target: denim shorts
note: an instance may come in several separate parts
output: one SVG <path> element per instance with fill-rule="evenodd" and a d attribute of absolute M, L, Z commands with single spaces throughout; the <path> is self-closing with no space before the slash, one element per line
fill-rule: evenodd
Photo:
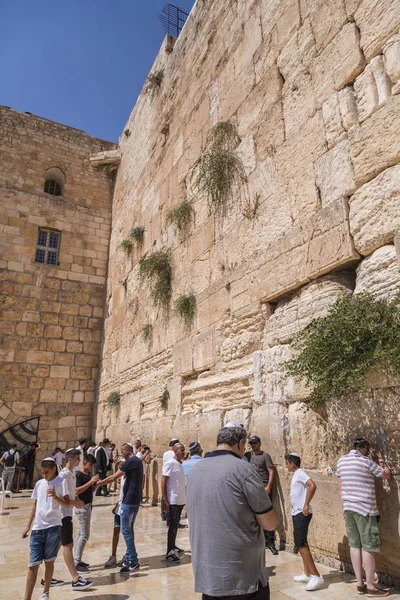
<path fill-rule="evenodd" d="M 55 560 L 57 556 L 60 544 L 61 534 L 61 526 L 54 526 L 49 528 L 40 530 L 32 530 L 30 540 L 30 546 L 29 567 L 40 565 L 42 561 L 46 562 L 50 562 Z"/>

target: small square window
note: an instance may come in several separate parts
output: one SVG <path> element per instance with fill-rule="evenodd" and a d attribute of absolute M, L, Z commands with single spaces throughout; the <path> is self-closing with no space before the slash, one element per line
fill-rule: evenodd
<path fill-rule="evenodd" d="M 59 261 L 59 252 L 61 232 L 39 228 L 38 233 L 35 261 L 39 263 L 53 265 L 57 265 Z"/>

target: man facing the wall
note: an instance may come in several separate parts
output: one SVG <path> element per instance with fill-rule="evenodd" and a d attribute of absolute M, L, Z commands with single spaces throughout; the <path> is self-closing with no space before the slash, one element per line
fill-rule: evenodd
<path fill-rule="evenodd" d="M 192 554 L 192 560 L 195 582 L 195 591 L 203 593 L 202 600 L 270 600 L 270 595 L 265 560 L 264 529 L 272 531 L 276 526 L 276 517 L 269 498 L 259 477 L 252 467 L 243 458 L 247 434 L 243 427 L 224 427 L 219 432 L 217 438 L 217 449 L 197 464 L 190 474 L 187 487 L 188 499 L 187 503 Z"/>
<path fill-rule="evenodd" d="M 375 478 L 390 479 L 391 473 L 388 467 L 384 462 L 382 456 L 378 453 L 379 466 L 369 458 L 370 450 L 370 442 L 363 438 L 357 438 L 353 443 L 354 449 L 342 457 L 338 462 L 337 471 L 350 549 L 351 560 L 357 580 L 357 593 L 362 594 L 367 593 L 368 597 L 383 597 L 388 596 L 389 592 L 381 590 L 375 587 L 374 580 L 376 553 L 380 552 L 381 541 L 379 531 L 379 513 L 376 501 Z M 366 586 L 363 577 L 363 564 L 365 569 L 366 579 Z"/>

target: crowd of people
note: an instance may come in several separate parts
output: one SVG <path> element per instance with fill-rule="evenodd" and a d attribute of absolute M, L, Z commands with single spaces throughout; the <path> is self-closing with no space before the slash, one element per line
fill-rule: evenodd
<path fill-rule="evenodd" d="M 277 515 L 273 507 L 273 493 L 276 474 L 271 456 L 262 450 L 260 437 L 254 435 L 249 438 L 243 424 L 229 423 L 219 431 L 215 450 L 204 455 L 199 441 L 192 442 L 188 449 L 177 439 L 172 440 L 163 456 L 161 514 L 168 527 L 165 558 L 168 563 L 179 564 L 185 551 L 177 545 L 177 538 L 183 509 L 186 504 L 195 590 L 201 593 L 203 600 L 270 600 L 270 594 L 265 557 L 265 548 L 277 555 L 274 532 L 277 525 Z M 49 600 L 49 589 L 65 583 L 53 578 L 54 564 L 60 545 L 63 549 L 63 558 L 71 576 L 73 590 L 83 590 L 93 586 L 93 581 L 88 579 L 89 565 L 83 559 L 85 546 L 89 538 L 94 495 L 109 495 L 109 486 L 120 482 L 119 498 L 113 510 L 112 550 L 104 568 L 119 568 L 122 574 L 133 574 L 141 568 L 135 543 L 134 526 L 143 498 L 144 466 L 155 459 L 149 447 L 139 440 L 121 445 L 120 454 L 107 438 L 96 446 L 81 438 L 78 446 L 63 453 L 59 448 L 41 463 L 42 478 L 36 483 L 32 496 L 34 504 L 23 538 L 31 531 L 29 566 L 24 600 L 31 600 L 40 564 L 44 561 L 43 593 L 40 600 Z M 379 520 L 374 483 L 375 477 L 389 479 L 391 474 L 381 455 L 377 454 L 378 464 L 369 458 L 371 446 L 367 439 L 357 438 L 351 451 L 339 460 L 337 472 L 352 562 L 357 581 L 357 593 L 371 598 L 388 596 L 388 591 L 380 589 L 374 583 L 376 553 L 380 552 Z M 313 514 L 311 503 L 317 491 L 317 485 L 301 466 L 301 458 L 295 451 L 285 457 L 286 468 L 292 474 L 290 494 L 294 541 L 303 560 L 303 572 L 293 578 L 308 591 L 319 590 L 325 583 L 314 562 L 308 543 L 308 532 Z M 121 531 L 125 544 L 125 555 L 118 562 L 117 551 Z M 74 542 L 72 511 L 77 517 L 78 531 Z M 247 442 L 251 449 L 246 452 Z"/>

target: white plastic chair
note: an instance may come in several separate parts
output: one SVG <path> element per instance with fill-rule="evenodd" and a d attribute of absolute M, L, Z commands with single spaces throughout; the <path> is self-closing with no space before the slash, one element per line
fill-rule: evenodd
<path fill-rule="evenodd" d="M 1 490 L 0 488 L 0 510 L 3 511 L 4 509 L 5 499 L 6 493 L 5 488 L 4 479 L 2 476 L 0 479 Z"/>

